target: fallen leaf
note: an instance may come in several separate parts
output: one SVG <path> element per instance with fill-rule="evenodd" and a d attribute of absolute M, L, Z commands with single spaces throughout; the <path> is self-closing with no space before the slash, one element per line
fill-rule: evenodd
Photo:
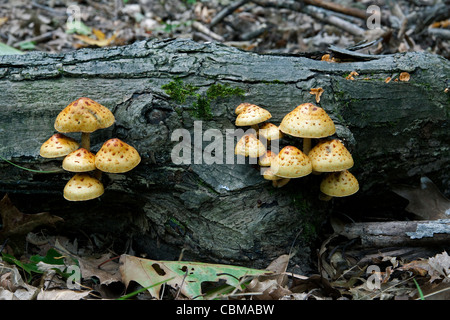
<path fill-rule="evenodd" d="M 450 218 L 450 200 L 445 197 L 439 190 L 435 184 L 427 177 L 422 177 L 420 180 L 420 187 L 403 186 L 396 186 L 391 190 L 409 201 L 409 204 L 405 209 L 423 219 L 428 220 L 446 219 Z"/>
<path fill-rule="evenodd" d="M 45 212 L 34 214 L 24 214 L 17 209 L 12 203 L 7 193 L 0 202 L 0 215 L 3 223 L 3 227 L 0 231 L 0 238 L 8 238 L 12 236 L 18 236 L 25 235 L 32 231 L 37 227 L 50 225 L 52 226 L 59 222 L 63 222 L 63 219 Z"/>
<path fill-rule="evenodd" d="M 388 77 L 385 79 L 385 83 L 389 83 L 392 79 L 391 77 Z"/>
<path fill-rule="evenodd" d="M 96 38 L 96 39 L 83 35 L 74 35 L 75 38 L 80 40 L 84 42 L 89 45 L 101 47 L 104 47 L 109 45 L 116 39 L 117 35 L 116 31 L 111 37 L 107 38 L 106 37 L 103 32 L 97 29 L 92 29 L 92 32 Z"/>
<path fill-rule="evenodd" d="M 202 291 L 201 284 L 204 282 L 216 282 L 223 279 L 228 285 L 235 287 L 239 287 L 241 278 L 248 276 L 257 276 L 271 273 L 266 270 L 259 270 L 236 266 L 213 264 L 194 262 L 172 261 L 158 261 L 140 258 L 123 254 L 120 259 L 120 270 L 123 282 L 127 288 L 131 280 L 135 281 L 143 287 L 148 289 L 149 293 L 156 299 L 160 299 L 160 291 L 162 286 L 162 282 L 180 291 L 183 296 L 189 299 L 202 299 Z M 156 285 L 152 287 L 149 286 Z"/>
<path fill-rule="evenodd" d="M 282 255 L 270 263 L 266 270 L 273 272 L 275 274 L 269 275 L 262 275 L 252 280 L 246 287 L 246 292 L 259 293 L 258 295 L 254 295 L 252 299 L 259 300 L 277 300 L 284 296 L 291 294 L 291 291 L 285 288 L 287 281 L 286 270 L 290 259 L 290 255 Z"/>
<path fill-rule="evenodd" d="M 438 279 L 442 279 L 444 283 L 445 282 L 446 282 L 450 283 L 450 257 L 446 251 L 443 252 L 443 253 L 435 255 L 435 256 L 428 259 L 428 262 L 431 268 L 432 268 L 430 273 L 430 270 L 429 273 L 431 277 L 430 282 L 432 282 Z"/>
<path fill-rule="evenodd" d="M 87 297 L 90 293 L 91 292 L 86 290 L 84 291 L 75 291 L 67 289 L 57 290 L 58 289 L 49 290 L 45 290 L 41 289 L 37 296 L 36 300 L 82 300 L 82 299 Z"/>
<path fill-rule="evenodd" d="M 107 253 L 100 257 L 78 257 L 77 259 L 80 265 L 81 273 L 82 277 L 86 279 L 86 278 L 97 277 L 101 284 L 107 285 L 116 282 L 121 281 L 121 276 L 119 270 L 119 264 L 114 261 L 105 262 L 111 259 L 111 253 Z M 97 267 L 101 264 L 101 267 Z"/>

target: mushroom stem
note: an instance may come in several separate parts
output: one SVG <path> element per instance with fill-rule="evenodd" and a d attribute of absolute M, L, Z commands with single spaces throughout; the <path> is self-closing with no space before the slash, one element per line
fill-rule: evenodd
<path fill-rule="evenodd" d="M 309 155 L 308 154 L 311 149 L 311 138 L 303 138 L 303 152 L 305 155 Z"/>
<path fill-rule="evenodd" d="M 88 133 L 82 132 L 81 139 L 81 147 L 86 149 L 86 150 L 90 151 L 90 133 Z"/>
<path fill-rule="evenodd" d="M 279 180 L 273 181 L 276 182 L 276 185 L 274 185 L 275 187 L 280 188 L 286 185 L 290 180 L 290 178 L 284 178 Z"/>

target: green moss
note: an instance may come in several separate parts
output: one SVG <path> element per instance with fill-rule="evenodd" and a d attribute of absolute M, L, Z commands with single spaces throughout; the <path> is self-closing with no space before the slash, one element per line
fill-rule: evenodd
<path fill-rule="evenodd" d="M 191 113 L 194 117 L 202 119 L 211 119 L 213 115 L 211 109 L 211 103 L 218 98 L 225 98 L 233 96 L 243 96 L 246 92 L 240 88 L 235 88 L 228 85 L 214 84 L 207 89 L 205 93 L 197 93 L 198 87 L 188 84 L 183 83 L 182 79 L 175 79 L 175 80 L 162 86 L 162 89 L 174 100 L 178 103 L 181 104 L 186 102 L 187 97 L 195 97 L 196 99 L 193 103 Z"/>
<path fill-rule="evenodd" d="M 182 80 L 178 78 L 169 83 L 164 85 L 161 87 L 171 98 L 177 102 L 177 103 L 182 104 L 185 102 L 187 97 L 190 96 L 194 95 L 198 88 L 189 84 L 184 84 Z"/>
<path fill-rule="evenodd" d="M 194 117 L 201 119 L 206 119 L 208 120 L 212 118 L 212 114 L 211 110 L 210 101 L 207 97 L 197 94 L 197 100 L 193 103 L 193 107 L 191 113 Z"/>

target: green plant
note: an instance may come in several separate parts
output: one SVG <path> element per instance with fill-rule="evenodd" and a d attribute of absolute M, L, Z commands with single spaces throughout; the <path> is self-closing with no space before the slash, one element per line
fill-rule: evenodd
<path fill-rule="evenodd" d="M 182 80 L 178 78 L 175 79 L 169 83 L 162 86 L 162 88 L 171 98 L 177 102 L 177 103 L 182 104 L 185 102 L 187 97 L 194 95 L 198 88 L 189 84 L 184 84 Z"/>
<path fill-rule="evenodd" d="M 194 117 L 202 119 L 212 119 L 211 103 L 218 98 L 225 98 L 233 96 L 243 96 L 245 93 L 244 89 L 232 87 L 228 85 L 216 84 L 211 85 L 206 91 L 207 92 L 201 94 L 197 92 L 199 88 L 189 84 L 185 84 L 181 79 L 177 78 L 169 83 L 162 86 L 162 89 L 173 99 L 178 103 L 181 104 L 186 102 L 187 97 L 192 96 L 196 98 L 196 99 L 193 103 L 191 112 Z"/>
<path fill-rule="evenodd" d="M 23 167 L 16 164 L 0 156 L 0 160 L 1 159 L 6 162 L 10 164 L 23 170 L 24 170 L 37 173 L 55 173 L 60 172 L 60 170 L 50 171 L 35 170 Z"/>
<path fill-rule="evenodd" d="M 10 264 L 14 264 L 21 270 L 22 270 L 25 277 L 26 282 L 29 283 L 32 279 L 34 274 L 42 274 L 46 271 L 40 268 L 39 264 L 40 262 L 49 266 L 53 266 L 52 270 L 53 270 L 57 273 L 64 278 L 68 278 L 70 274 L 65 272 L 67 268 L 66 264 L 65 266 L 64 256 L 54 249 L 52 248 L 47 251 L 45 256 L 34 255 L 30 257 L 30 262 L 25 263 L 17 259 L 12 255 L 4 253 L 2 253 L 2 260 Z M 76 264 L 79 263 L 76 261 L 72 261 Z"/>
<path fill-rule="evenodd" d="M 420 300 L 425 300 L 423 293 L 417 281 L 415 281 L 417 280 L 413 278 L 413 280 L 417 288 L 419 294 Z"/>

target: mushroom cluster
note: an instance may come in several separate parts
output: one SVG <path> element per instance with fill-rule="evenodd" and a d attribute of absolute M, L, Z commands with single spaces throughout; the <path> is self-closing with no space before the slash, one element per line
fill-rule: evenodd
<path fill-rule="evenodd" d="M 70 201 L 83 201 L 96 198 L 104 194 L 104 186 L 100 180 L 102 172 L 117 173 L 127 172 L 137 166 L 141 160 L 140 156 L 135 148 L 116 138 L 110 139 L 104 143 L 100 150 L 95 154 L 90 151 L 90 134 L 97 130 L 110 127 L 115 122 L 115 118 L 110 110 L 92 99 L 82 97 L 72 102 L 60 112 L 55 121 L 54 126 L 57 132 L 40 147 L 40 155 L 45 158 L 57 158 L 64 157 L 62 164 L 63 169 L 70 172 L 75 172 L 74 176 L 68 181 L 64 189 L 64 198 Z M 81 132 L 81 143 L 63 134 L 63 133 Z"/>
<path fill-rule="evenodd" d="M 330 137 L 336 132 L 335 124 L 324 109 L 310 103 L 301 104 L 285 115 L 279 126 L 265 121 L 271 118 L 270 112 L 253 104 L 247 103 L 242 103 L 234 110 L 237 116 L 235 126 L 251 126 L 257 134 L 245 134 L 238 142 L 235 149 L 235 154 L 258 158 L 258 164 L 263 168 L 263 177 L 267 180 L 271 180 L 274 187 L 282 187 L 292 179 L 303 177 L 311 173 L 318 174 L 324 173 L 325 175 L 320 185 L 321 199 L 328 200 L 334 197 L 342 197 L 351 195 L 359 191 L 359 184 L 356 178 L 348 171 L 354 164 L 352 156 L 343 143 L 338 139 Z M 284 146 L 277 155 L 273 150 L 267 150 L 265 145 L 257 138 L 264 137 L 268 144 L 273 140 L 281 139 L 284 134 L 303 139 L 303 151 L 292 145 Z M 320 140 L 312 148 L 312 139 Z"/>

